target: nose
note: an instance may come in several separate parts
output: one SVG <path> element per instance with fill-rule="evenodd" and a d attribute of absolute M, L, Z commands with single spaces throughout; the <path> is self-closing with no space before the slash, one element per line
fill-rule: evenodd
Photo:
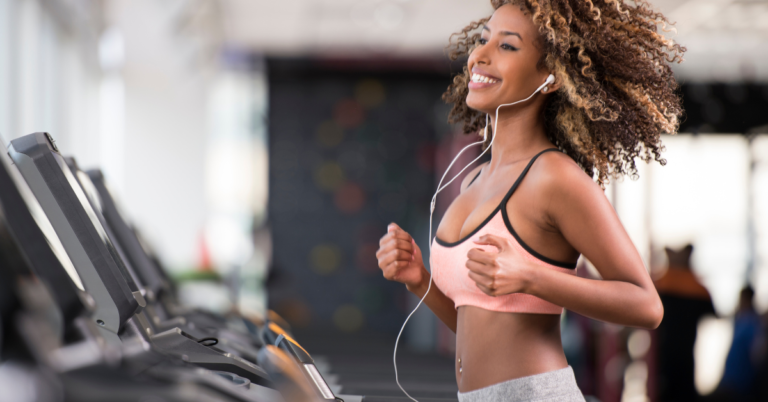
<path fill-rule="evenodd" d="M 483 45 L 478 45 L 473 49 L 468 58 L 468 66 L 470 67 L 475 64 L 483 64 L 487 65 L 490 64 L 490 42 Z"/>

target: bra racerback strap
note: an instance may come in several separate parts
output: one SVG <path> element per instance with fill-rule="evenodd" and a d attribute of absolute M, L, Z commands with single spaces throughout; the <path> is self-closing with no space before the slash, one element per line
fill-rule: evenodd
<path fill-rule="evenodd" d="M 519 185 L 530 169 L 537 158 L 541 155 L 547 152 L 552 151 L 559 151 L 559 148 L 549 148 L 540 152 L 533 157 L 531 159 L 527 165 L 521 173 L 502 201 L 501 205 L 506 205 L 509 199 Z"/>

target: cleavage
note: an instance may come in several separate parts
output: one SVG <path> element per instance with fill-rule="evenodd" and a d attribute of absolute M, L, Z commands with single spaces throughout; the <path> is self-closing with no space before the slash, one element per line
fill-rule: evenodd
<path fill-rule="evenodd" d="M 498 194 L 493 197 L 480 202 L 466 215 L 459 230 L 459 236 L 450 242 L 455 242 L 463 239 L 469 234 L 477 231 L 481 225 L 485 225 L 490 218 L 498 212 L 498 207 L 501 202 L 503 195 L 499 199 Z M 454 210 L 452 215 L 459 215 Z"/>

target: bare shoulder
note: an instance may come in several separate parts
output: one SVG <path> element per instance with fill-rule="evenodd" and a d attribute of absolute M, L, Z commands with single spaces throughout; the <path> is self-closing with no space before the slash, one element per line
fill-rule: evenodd
<path fill-rule="evenodd" d="M 460 192 L 463 192 L 469 185 L 473 180 L 479 173 L 481 169 L 490 162 L 485 162 L 472 169 L 466 174 L 461 183 Z"/>
<path fill-rule="evenodd" d="M 559 198 L 570 198 L 574 196 L 603 196 L 603 192 L 599 185 L 589 176 L 582 169 L 573 159 L 563 152 L 546 152 L 539 157 L 532 167 L 529 174 L 537 183 L 541 193 L 551 197 L 556 196 Z"/>

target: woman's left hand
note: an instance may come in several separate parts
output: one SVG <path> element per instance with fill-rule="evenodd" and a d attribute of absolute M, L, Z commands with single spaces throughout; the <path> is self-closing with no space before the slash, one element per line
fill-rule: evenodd
<path fill-rule="evenodd" d="M 524 293 L 529 283 L 527 264 L 519 265 L 520 258 L 514 258 L 518 252 L 507 239 L 495 235 L 485 234 L 473 242 L 479 245 L 489 245 L 497 248 L 499 252 L 490 252 L 477 248 L 470 249 L 467 255 L 468 259 L 466 265 L 469 270 L 468 275 L 476 284 L 479 289 L 490 296 L 497 296 L 514 293 Z M 516 260 L 516 263 L 511 263 Z"/>

